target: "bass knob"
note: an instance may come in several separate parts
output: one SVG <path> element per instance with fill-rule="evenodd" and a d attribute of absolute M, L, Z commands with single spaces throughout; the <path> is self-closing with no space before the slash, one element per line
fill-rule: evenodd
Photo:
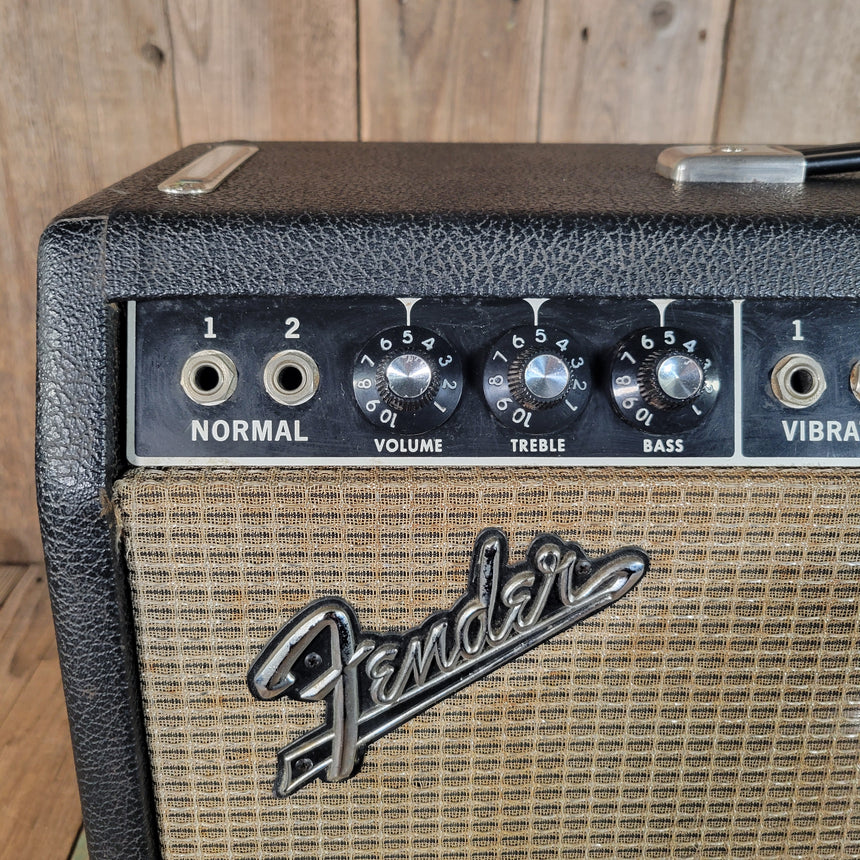
<path fill-rule="evenodd" d="M 719 373 L 708 344 L 701 338 L 685 330 L 665 327 L 652 327 L 632 332 L 616 346 L 611 361 L 611 391 L 614 408 L 623 420 L 642 431 L 655 434 L 668 434 L 690 429 L 702 422 L 714 406 L 720 387 Z"/>

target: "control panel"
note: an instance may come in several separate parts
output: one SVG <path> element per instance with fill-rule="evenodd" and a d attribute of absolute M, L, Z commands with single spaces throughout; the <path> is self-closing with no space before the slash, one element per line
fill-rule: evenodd
<path fill-rule="evenodd" d="M 457 465 L 554 461 L 563 464 L 820 464 L 860 463 L 860 301 L 557 298 L 395 298 L 369 297 L 211 297 L 138 301 L 128 304 L 128 459 L 142 465 L 338 463 L 342 464 L 419 463 Z"/>

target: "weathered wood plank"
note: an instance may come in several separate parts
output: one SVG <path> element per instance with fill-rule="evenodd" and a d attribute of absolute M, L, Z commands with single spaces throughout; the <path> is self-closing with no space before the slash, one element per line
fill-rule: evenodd
<path fill-rule="evenodd" d="M 719 115 L 718 138 L 720 142 L 834 143 L 860 140 L 860 3 L 851 0 L 737 0 L 728 45 L 724 91 Z"/>
<path fill-rule="evenodd" d="M 0 609 L 28 568 L 26 565 L 12 565 L 0 564 Z"/>
<path fill-rule="evenodd" d="M 357 135 L 356 51 L 356 4 L 342 0 L 251 0 L 238 4 L 224 0 L 169 0 L 168 8 L 175 55 L 177 100 L 183 143 L 225 139 L 355 139 Z"/>
<path fill-rule="evenodd" d="M 3 73 L 0 77 L 0 150 L 4 167 L 0 174 L 0 269 L 3 273 L 3 301 L 0 316 L 0 398 L 4 419 L 0 443 L 0 498 L 4 502 L 0 524 L 0 561 L 31 561 L 41 558 L 33 484 L 35 325 L 35 257 L 39 234 L 49 219 L 70 204 L 175 149 L 178 143 L 174 120 L 172 74 L 168 54 L 169 40 L 160 0 L 143 3 L 104 1 L 62 7 L 46 0 L 6 0 L 0 20 L 0 54 L 3 58 Z"/>
<path fill-rule="evenodd" d="M 47 588 L 43 567 L 34 565 L 26 567 L 0 609 L 0 736 L 9 713 L 13 710 L 37 665 L 46 660 L 56 659 L 56 649 Z"/>
<path fill-rule="evenodd" d="M 543 28 L 543 3 L 538 0 L 410 0 L 359 0 L 359 49 L 362 140 L 486 141 L 535 141 L 537 132 L 541 47 Z"/>
<path fill-rule="evenodd" d="M 76 840 L 81 824 L 81 815 L 59 669 L 44 572 L 40 565 L 29 567 L 0 610 L 0 788 L 0 860 L 36 857 L 46 860 L 66 860 Z"/>
<path fill-rule="evenodd" d="M 730 0 L 686 0 L 682 3 L 659 0 L 584 0 L 576 3 L 548 0 L 541 98 L 540 140 L 550 142 L 706 142 L 711 139 L 720 86 L 723 40 L 729 12 Z"/>

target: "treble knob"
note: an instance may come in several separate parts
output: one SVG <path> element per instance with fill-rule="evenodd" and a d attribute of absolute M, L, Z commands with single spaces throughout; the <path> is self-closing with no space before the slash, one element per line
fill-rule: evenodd
<path fill-rule="evenodd" d="M 384 429 L 408 435 L 423 433 L 436 428 L 449 418 L 459 402 L 462 389 L 462 367 L 459 355 L 441 335 L 427 329 L 409 326 L 386 329 L 367 342 L 356 358 L 353 370 L 353 388 L 356 401 L 363 416 L 372 423 Z"/>
<path fill-rule="evenodd" d="M 578 417 L 590 394 L 591 382 L 587 358 L 570 333 L 555 328 L 522 326 L 507 332 L 492 345 L 483 372 L 484 396 L 493 415 L 504 425 L 513 430 L 532 434 L 558 432 L 568 426 Z"/>
<path fill-rule="evenodd" d="M 719 389 L 719 377 L 709 348 L 703 339 L 678 328 L 655 327 L 634 331 L 617 345 L 611 363 L 611 383 L 614 406 L 619 415 L 630 424 L 646 432 L 660 434 L 677 432 L 692 428 L 702 421 L 715 403 Z"/>
<path fill-rule="evenodd" d="M 515 400 L 536 409 L 550 408 L 562 399 L 570 387 L 571 375 L 568 365 L 563 356 L 555 352 L 540 351 L 533 355 L 531 350 L 516 357 L 509 368 L 509 378 L 511 390 Z"/>

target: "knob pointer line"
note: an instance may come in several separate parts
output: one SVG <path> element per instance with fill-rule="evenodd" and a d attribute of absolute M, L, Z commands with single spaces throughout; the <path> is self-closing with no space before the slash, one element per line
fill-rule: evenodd
<path fill-rule="evenodd" d="M 665 316 L 667 307 L 675 301 L 674 299 L 669 299 L 649 298 L 648 301 L 652 303 L 657 308 L 659 315 L 659 327 L 665 327 Z"/>
<path fill-rule="evenodd" d="M 589 559 L 577 543 L 566 543 L 554 535 L 539 535 L 532 543 L 525 562 L 509 568 L 507 541 L 502 532 L 489 528 L 479 535 L 474 548 L 467 589 L 450 610 L 432 614 L 418 627 L 402 635 L 381 635 L 360 630 L 355 610 L 341 598 L 329 597 L 306 606 L 272 638 L 252 665 L 247 680 L 251 693 L 260 700 L 273 700 L 286 695 L 299 701 L 326 701 L 326 723 L 279 750 L 274 795 L 286 797 L 317 777 L 333 782 L 350 778 L 359 768 L 368 745 L 420 713 L 628 593 L 647 571 L 650 562 L 643 550 L 630 546 L 596 559 Z"/>

